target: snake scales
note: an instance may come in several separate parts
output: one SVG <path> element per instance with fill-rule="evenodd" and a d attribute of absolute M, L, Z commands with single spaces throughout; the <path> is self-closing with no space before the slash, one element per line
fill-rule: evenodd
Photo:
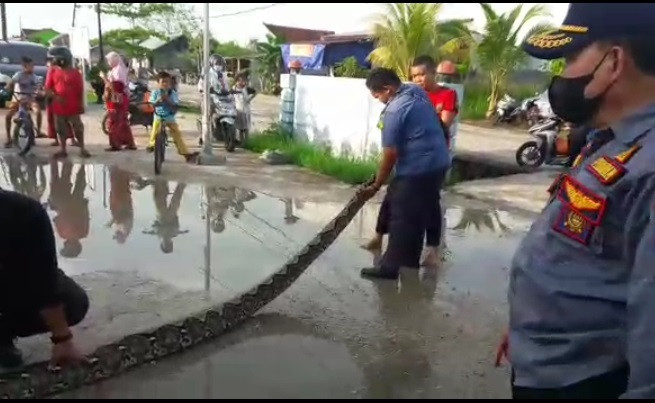
<path fill-rule="evenodd" d="M 349 201 L 341 212 L 335 217 L 297 254 L 292 258 L 279 270 L 263 282 L 229 302 L 211 308 L 200 314 L 188 318 L 180 322 L 164 325 L 152 331 L 127 336 L 115 343 L 101 347 L 88 357 L 88 362 L 82 365 L 52 369 L 45 363 L 38 363 L 25 368 L 21 371 L 4 375 L 0 380 L 0 398 L 40 398 L 59 393 L 116 376 L 140 365 L 160 359 L 216 337 L 235 327 L 281 294 L 331 245 L 350 222 L 368 199 L 362 192 L 364 184 Z"/>

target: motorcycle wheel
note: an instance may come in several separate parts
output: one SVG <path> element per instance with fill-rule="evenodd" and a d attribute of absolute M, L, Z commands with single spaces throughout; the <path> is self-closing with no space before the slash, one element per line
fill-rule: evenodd
<path fill-rule="evenodd" d="M 519 147 L 516 153 L 516 160 L 519 166 L 526 166 L 534 168 L 538 167 L 544 163 L 545 158 L 545 154 L 544 154 L 536 141 L 528 141 Z"/>
<path fill-rule="evenodd" d="M 225 138 L 225 147 L 227 152 L 233 152 L 236 147 L 236 130 L 234 126 L 227 124 L 223 124 L 223 130 Z"/>
<path fill-rule="evenodd" d="M 101 122 L 101 128 L 103 132 L 105 135 L 109 135 L 109 130 L 108 125 L 109 115 L 106 111 Z"/>
<path fill-rule="evenodd" d="M 527 166 L 532 168 L 536 168 L 545 162 L 546 156 L 542 151 L 536 141 L 529 141 L 520 146 L 516 153 L 516 163 L 520 166 Z"/>
<path fill-rule="evenodd" d="M 13 138 L 14 144 L 18 151 L 18 155 L 22 157 L 26 155 L 34 144 L 34 129 L 28 123 L 27 125 L 20 121 L 15 123 L 13 134 Z"/>

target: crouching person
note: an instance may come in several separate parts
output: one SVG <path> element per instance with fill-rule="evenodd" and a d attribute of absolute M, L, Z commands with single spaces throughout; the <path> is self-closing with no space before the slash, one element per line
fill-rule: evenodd
<path fill-rule="evenodd" d="M 18 193 L 0 190 L 0 228 L 3 228 L 0 246 L 0 366 L 6 368 L 15 368 L 21 366 L 23 362 L 21 353 L 14 345 L 15 339 L 49 332 L 52 345 L 52 364 L 65 364 L 81 361 L 83 357 L 76 347 L 70 327 L 82 321 L 88 310 L 89 302 L 85 291 L 58 268 L 55 240 L 49 216 L 40 203 Z"/>

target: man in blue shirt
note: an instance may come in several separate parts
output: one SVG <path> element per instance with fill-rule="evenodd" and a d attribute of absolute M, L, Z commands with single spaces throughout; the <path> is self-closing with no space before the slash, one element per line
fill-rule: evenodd
<path fill-rule="evenodd" d="M 382 161 L 375 182 L 365 190 L 367 195 L 372 197 L 388 179 L 395 165 L 395 176 L 388 189 L 388 196 L 390 210 L 389 229 L 389 245 L 378 267 L 362 269 L 362 276 L 374 278 L 397 279 L 400 267 L 418 268 L 426 226 L 434 209 L 439 208 L 439 193 L 446 173 L 450 166 L 450 159 L 442 126 L 431 102 L 423 89 L 414 85 L 402 84 L 396 73 L 389 69 L 379 68 L 371 71 L 366 84 L 372 95 L 386 105 L 382 113 L 380 123 L 383 150 Z"/>

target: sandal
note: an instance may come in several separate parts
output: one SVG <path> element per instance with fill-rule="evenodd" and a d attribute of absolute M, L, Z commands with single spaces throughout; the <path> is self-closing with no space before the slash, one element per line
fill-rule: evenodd
<path fill-rule="evenodd" d="M 58 159 L 63 159 L 68 157 L 67 152 L 63 151 L 57 151 L 53 156 L 53 158 Z"/>

